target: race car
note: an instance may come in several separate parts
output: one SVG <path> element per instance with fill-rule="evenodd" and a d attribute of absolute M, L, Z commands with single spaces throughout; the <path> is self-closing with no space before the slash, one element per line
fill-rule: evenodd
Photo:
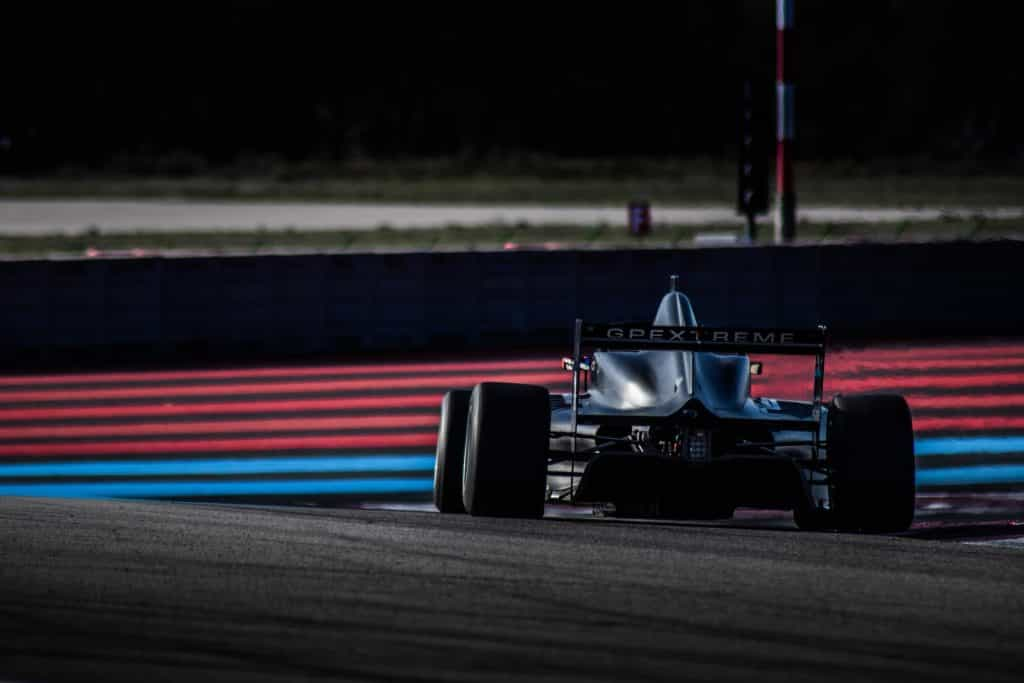
<path fill-rule="evenodd" d="M 546 502 L 590 506 L 603 515 L 689 519 L 728 519 L 737 507 L 791 510 L 801 529 L 894 532 L 907 529 L 913 521 L 915 501 L 915 465 L 911 414 L 903 397 L 892 394 L 837 395 L 827 405 L 823 403 L 826 328 L 797 330 L 699 327 L 689 300 L 678 288 L 678 276 L 672 276 L 670 290 L 660 301 L 653 323 L 596 324 L 575 320 L 573 355 L 563 359 L 563 367 L 573 375 L 570 394 L 555 394 L 540 386 L 493 382 L 447 392 L 442 401 L 434 475 L 434 504 L 442 513 L 542 518 Z M 751 396 L 751 376 L 762 373 L 762 361 L 752 361 L 749 354 L 801 354 L 814 356 L 813 398 L 811 402 Z"/>

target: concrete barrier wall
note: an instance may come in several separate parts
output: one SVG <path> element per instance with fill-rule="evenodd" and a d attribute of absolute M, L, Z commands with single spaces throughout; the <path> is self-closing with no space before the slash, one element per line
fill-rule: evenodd
<path fill-rule="evenodd" d="M 1024 242 L 994 242 L 620 251 L 457 253 L 220 257 L 25 261 L 0 263 L 0 348 L 7 363 L 89 357 L 102 359 L 206 353 L 302 354 L 347 350 L 457 348 L 568 345 L 574 316 L 604 320 L 649 319 L 672 273 L 679 273 L 702 325 L 802 326 L 825 322 L 838 338 L 1012 334 L 1024 331 L 1022 268 Z"/>

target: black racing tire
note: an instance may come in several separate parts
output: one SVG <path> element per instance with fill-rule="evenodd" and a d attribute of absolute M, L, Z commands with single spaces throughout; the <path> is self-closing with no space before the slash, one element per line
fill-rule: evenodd
<path fill-rule="evenodd" d="M 802 504 L 795 508 L 793 514 L 795 524 L 799 529 L 807 531 L 817 531 L 832 530 L 837 528 L 836 518 L 832 510 L 825 510 L 813 508 L 808 504 Z"/>
<path fill-rule="evenodd" d="M 916 477 L 912 422 L 909 408 L 903 396 L 890 394 L 836 395 L 829 412 L 828 456 L 831 472 L 831 505 L 834 515 L 834 526 L 840 530 L 884 533 L 904 531 L 910 527 L 914 517 Z"/>
<path fill-rule="evenodd" d="M 462 498 L 462 474 L 468 410 L 471 390 L 454 390 L 447 392 L 442 400 L 435 461 L 433 499 L 435 507 L 442 513 L 466 513 Z"/>
<path fill-rule="evenodd" d="M 485 382 L 475 387 L 470 398 L 462 486 L 462 498 L 469 515 L 538 518 L 543 516 L 546 492 L 547 466 L 550 431 L 550 402 L 547 388 L 539 386 Z"/>

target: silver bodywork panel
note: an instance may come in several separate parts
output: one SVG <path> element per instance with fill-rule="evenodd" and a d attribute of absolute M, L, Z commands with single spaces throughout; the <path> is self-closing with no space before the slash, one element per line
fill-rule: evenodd
<path fill-rule="evenodd" d="M 642 350 L 638 351 L 597 351 L 592 355 L 589 390 L 579 398 L 578 418 L 581 423 L 599 423 L 609 419 L 628 420 L 664 419 L 679 413 L 694 400 L 718 418 L 739 420 L 806 421 L 811 419 L 810 403 L 751 398 L 750 359 L 747 355 L 683 351 Z M 663 297 L 654 320 L 655 326 L 690 327 L 697 323 L 689 300 L 683 293 L 672 291 Z M 568 424 L 566 416 L 553 414 L 553 423 Z"/>

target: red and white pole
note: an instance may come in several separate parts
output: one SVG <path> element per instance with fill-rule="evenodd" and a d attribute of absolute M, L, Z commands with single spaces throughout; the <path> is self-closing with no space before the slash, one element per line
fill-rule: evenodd
<path fill-rule="evenodd" d="M 776 0 L 776 33 L 777 61 L 776 68 L 777 131 L 776 186 L 776 199 L 774 227 L 776 243 L 789 242 L 795 238 L 796 226 L 796 199 L 792 157 L 795 134 L 794 93 L 795 62 L 793 49 L 794 17 L 794 0 Z"/>

